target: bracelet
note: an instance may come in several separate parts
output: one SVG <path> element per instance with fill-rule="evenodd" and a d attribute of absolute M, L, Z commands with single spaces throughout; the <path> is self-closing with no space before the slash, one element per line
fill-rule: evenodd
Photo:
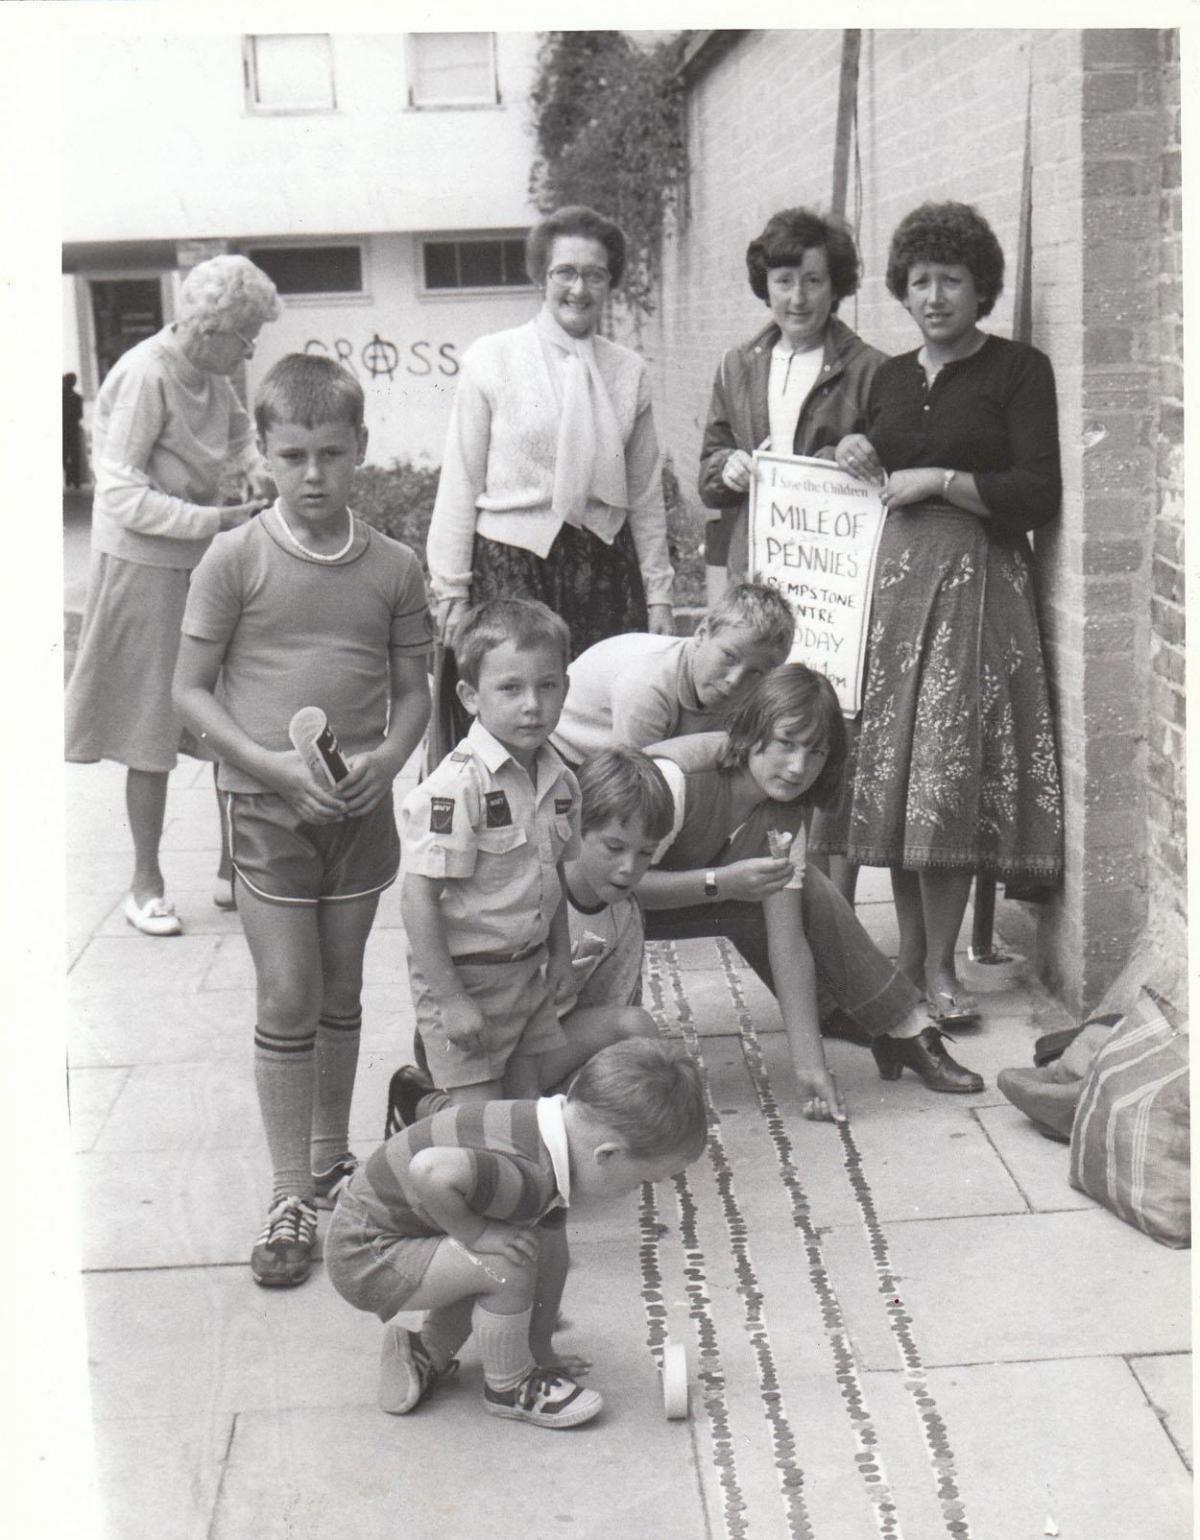
<path fill-rule="evenodd" d="M 955 470 L 946 470 L 943 475 L 942 490 L 943 498 L 948 498 L 951 485 L 957 473 Z"/>

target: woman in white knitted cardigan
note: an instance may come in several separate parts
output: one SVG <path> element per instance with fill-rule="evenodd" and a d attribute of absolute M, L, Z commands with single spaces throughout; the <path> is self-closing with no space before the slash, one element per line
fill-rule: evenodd
<path fill-rule="evenodd" d="M 544 302 L 536 318 L 520 327 L 479 338 L 464 355 L 426 548 L 439 635 L 450 644 L 465 607 L 500 595 L 541 599 L 571 628 L 573 656 L 606 637 L 634 630 L 670 634 L 672 571 L 668 553 L 660 464 L 646 367 L 639 355 L 596 334 L 610 290 L 624 274 L 625 240 L 620 228 L 591 209 L 574 205 L 557 210 L 532 229 L 525 249 L 528 274 L 543 290 Z"/>

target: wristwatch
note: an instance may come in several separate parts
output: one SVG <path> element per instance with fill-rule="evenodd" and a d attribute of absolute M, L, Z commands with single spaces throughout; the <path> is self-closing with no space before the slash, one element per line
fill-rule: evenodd
<path fill-rule="evenodd" d="M 716 870 L 710 869 L 705 872 L 703 890 L 705 898 L 712 899 L 718 897 L 718 886 Z"/>
<path fill-rule="evenodd" d="M 942 487 L 943 498 L 948 499 L 951 485 L 956 475 L 956 471 L 951 469 L 944 472 Z"/>

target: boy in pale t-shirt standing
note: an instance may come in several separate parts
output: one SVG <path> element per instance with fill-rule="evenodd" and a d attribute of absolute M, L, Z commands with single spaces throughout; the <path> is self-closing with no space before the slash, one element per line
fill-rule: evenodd
<path fill-rule="evenodd" d="M 307 1279 L 313 1256 L 318 1205 L 330 1206 L 355 1168 L 347 1127 L 359 1049 L 363 955 L 381 892 L 398 874 L 399 847 L 392 804 L 392 783 L 421 738 L 430 712 L 426 668 L 432 630 L 420 568 L 411 551 L 358 521 L 346 505 L 351 480 L 366 448 L 362 390 L 352 376 L 324 357 L 292 354 L 278 362 L 261 383 L 256 408 L 259 442 L 279 490 L 278 502 L 257 519 L 215 540 L 195 572 L 187 601 L 174 695 L 183 720 L 217 752 L 231 841 L 238 907 L 256 971 L 255 1079 L 274 1175 L 268 1218 L 251 1255 L 251 1275 L 263 1286 L 293 1286 Z M 298 709 L 315 706 L 324 710 L 350 770 L 336 786 L 316 777 L 290 742 L 289 723 Z"/>

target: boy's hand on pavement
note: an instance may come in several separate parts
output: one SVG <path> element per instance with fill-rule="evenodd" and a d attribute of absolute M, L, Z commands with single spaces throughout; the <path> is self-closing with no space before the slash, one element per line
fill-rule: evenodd
<path fill-rule="evenodd" d="M 539 1243 L 535 1232 L 529 1228 L 516 1226 L 500 1221 L 493 1221 L 488 1223 L 468 1249 L 481 1254 L 498 1256 L 517 1264 L 526 1265 L 536 1262 L 539 1251 Z"/>
<path fill-rule="evenodd" d="M 547 1370 L 559 1370 L 567 1376 L 577 1380 L 588 1373 L 593 1366 L 592 1360 L 576 1353 L 557 1351 L 551 1343 L 539 1343 L 530 1338 L 530 1350 L 538 1367 Z"/>
<path fill-rule="evenodd" d="M 347 816 L 346 803 L 329 786 L 316 780 L 297 750 L 274 752 L 270 775 L 261 777 L 292 809 L 304 822 L 312 824 L 327 824 L 337 822 Z"/>
<path fill-rule="evenodd" d="M 742 860 L 717 869 L 720 897 L 745 902 L 760 902 L 786 887 L 792 877 L 794 869 L 792 862 L 785 858 L 763 857 Z"/>
<path fill-rule="evenodd" d="M 481 1050 L 485 1019 L 475 1002 L 466 995 L 450 997 L 440 1003 L 439 1012 L 448 1050 L 475 1053 Z"/>
<path fill-rule="evenodd" d="M 350 816 L 361 817 L 372 811 L 387 795 L 393 783 L 394 776 L 390 768 L 380 762 L 373 751 L 351 757 L 347 762 L 349 773 L 338 785 L 337 794 L 345 805 L 345 810 Z"/>
<path fill-rule="evenodd" d="M 839 1090 L 833 1077 L 822 1064 L 807 1071 L 797 1071 L 800 1097 L 800 1112 L 808 1120 L 842 1122 L 847 1119 Z"/>

